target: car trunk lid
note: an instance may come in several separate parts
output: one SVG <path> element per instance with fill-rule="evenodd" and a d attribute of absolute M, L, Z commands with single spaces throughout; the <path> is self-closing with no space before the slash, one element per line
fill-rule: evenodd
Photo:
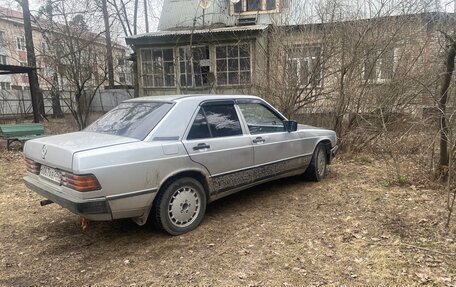
<path fill-rule="evenodd" d="M 27 141 L 24 147 L 24 154 L 26 157 L 48 166 L 65 170 L 72 170 L 72 162 L 74 153 L 89 150 L 110 146 L 134 142 L 140 141 L 136 139 L 113 135 L 90 132 L 77 132 L 73 133 L 52 136 L 34 139 Z"/>

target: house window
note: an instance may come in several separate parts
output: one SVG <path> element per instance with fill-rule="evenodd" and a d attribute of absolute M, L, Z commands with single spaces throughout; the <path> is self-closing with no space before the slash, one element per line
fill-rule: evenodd
<path fill-rule="evenodd" d="M 20 66 L 25 67 L 27 67 L 28 63 L 27 65 L 27 62 L 20 62 Z"/>
<path fill-rule="evenodd" d="M 397 61 L 396 56 L 397 49 L 390 48 L 382 51 L 375 51 L 375 50 L 367 52 L 366 55 L 363 70 L 363 74 L 364 80 L 374 82 L 382 82 L 390 80 L 393 78 Z"/>
<path fill-rule="evenodd" d="M 290 80 L 289 82 L 290 86 L 310 88 L 318 87 L 322 87 L 323 81 L 322 68 L 322 64 L 321 47 L 306 46 L 304 47 L 297 47 L 289 50 L 288 55 L 288 70 L 289 72 L 288 77 Z"/>
<path fill-rule="evenodd" d="M 217 85 L 223 86 L 226 85 L 232 85 L 249 84 L 251 81 L 250 44 L 243 44 L 241 45 L 232 45 L 216 46 L 216 73 Z"/>
<path fill-rule="evenodd" d="M 211 75 L 210 66 L 211 64 L 209 54 L 209 46 L 204 46 L 202 47 L 185 47 L 179 48 L 179 52 L 180 82 L 181 86 L 188 87 L 198 87 L 209 86 L 211 83 Z"/>
<path fill-rule="evenodd" d="M 5 55 L 0 55 L 0 64 L 5 65 L 7 65 L 7 56 Z"/>
<path fill-rule="evenodd" d="M 152 49 L 141 49 L 141 74 L 144 87 L 175 87 L 174 64 L 173 60 L 174 58 L 174 53 L 172 48 L 156 48 Z"/>
<path fill-rule="evenodd" d="M 278 6 L 277 5 L 279 1 L 280 0 L 240 0 L 239 2 L 232 4 L 231 3 L 232 11 L 235 13 L 249 12 L 253 11 L 257 11 L 276 12 Z"/>
<path fill-rule="evenodd" d="M 8 82 L 0 82 L 0 89 L 3 90 L 10 90 L 11 88 L 10 83 Z"/>
<path fill-rule="evenodd" d="M 18 50 L 22 50 L 25 51 L 26 49 L 25 39 L 22 35 L 22 37 L 18 37 L 16 38 L 17 48 Z"/>

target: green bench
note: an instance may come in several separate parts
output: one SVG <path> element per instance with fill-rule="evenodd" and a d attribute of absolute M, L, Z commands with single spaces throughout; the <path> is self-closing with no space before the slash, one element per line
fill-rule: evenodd
<path fill-rule="evenodd" d="M 7 150 L 9 150 L 11 143 L 16 141 L 21 142 L 22 145 L 27 140 L 35 138 L 44 135 L 44 128 L 42 124 L 36 123 L 32 123 L 30 124 L 8 124 L 0 125 L 0 134 L 3 138 L 3 139 L 7 141 Z"/>

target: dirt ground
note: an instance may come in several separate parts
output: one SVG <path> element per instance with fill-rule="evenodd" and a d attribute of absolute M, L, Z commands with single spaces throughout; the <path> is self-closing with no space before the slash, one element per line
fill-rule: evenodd
<path fill-rule="evenodd" d="M 128 220 L 109 222 L 91 222 L 88 231 L 81 231 L 78 216 L 54 204 L 43 207 L 39 206 L 40 196 L 26 189 L 20 180 L 24 172 L 21 153 L 0 150 L 0 286 L 456 286 L 456 217 L 451 228 L 446 229 L 445 191 L 429 188 L 416 176 L 416 184 L 394 185 L 386 176 L 389 166 L 384 161 L 374 160 L 368 156 L 356 157 L 340 156 L 331 167 L 328 178 L 319 183 L 306 182 L 297 176 L 256 187 L 210 204 L 205 219 L 200 227 L 190 233 L 176 237 L 169 236 L 148 227 L 139 227 Z M 415 170 L 411 166 L 408 171 L 412 183 Z"/>

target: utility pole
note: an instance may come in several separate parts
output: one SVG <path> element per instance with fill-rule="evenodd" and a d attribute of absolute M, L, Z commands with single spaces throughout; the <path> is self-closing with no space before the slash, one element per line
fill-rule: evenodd
<path fill-rule="evenodd" d="M 145 21 L 145 25 L 146 33 L 149 33 L 149 25 L 148 12 L 147 1 L 149 0 L 144 0 L 144 11 Z"/>

